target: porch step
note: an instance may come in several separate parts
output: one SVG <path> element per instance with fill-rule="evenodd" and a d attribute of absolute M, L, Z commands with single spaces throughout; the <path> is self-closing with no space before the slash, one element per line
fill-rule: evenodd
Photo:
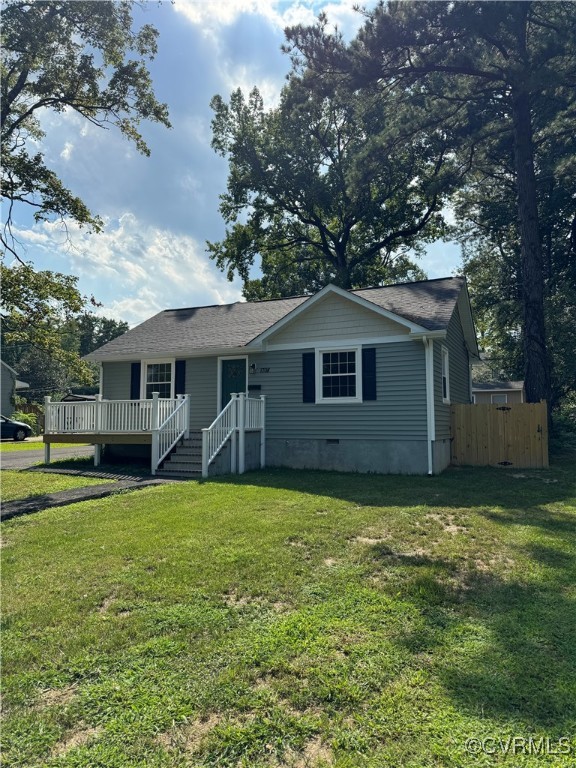
<path fill-rule="evenodd" d="M 179 442 L 171 453 L 164 461 L 162 465 L 157 471 L 156 476 L 161 477 L 199 479 L 202 475 L 202 439 L 201 432 L 190 434 L 189 438 L 183 439 Z M 225 445 L 219 455 L 228 450 L 228 446 Z"/>

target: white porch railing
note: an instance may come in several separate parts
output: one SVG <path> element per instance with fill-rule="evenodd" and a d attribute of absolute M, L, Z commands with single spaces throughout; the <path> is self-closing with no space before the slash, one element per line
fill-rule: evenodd
<path fill-rule="evenodd" d="M 190 419 L 190 396 L 179 396 L 175 399 L 160 399 L 158 393 L 153 393 L 152 399 L 142 400 L 103 400 L 98 395 L 95 401 L 77 402 L 58 402 L 52 403 L 50 397 L 45 397 L 45 434 L 114 434 L 148 432 L 152 433 L 152 446 L 151 469 L 154 475 L 159 465 L 181 437 L 188 434 Z M 45 445 L 46 461 L 49 462 L 49 445 Z M 99 463 L 99 446 L 95 454 L 95 463 Z"/>
<path fill-rule="evenodd" d="M 231 439 L 231 472 L 242 474 L 245 470 L 245 430 L 260 430 L 260 465 L 262 469 L 265 465 L 265 395 L 258 398 L 250 398 L 244 393 L 237 394 L 233 392 L 231 399 L 209 427 L 202 430 L 202 478 L 208 477 L 208 468 L 227 441 Z M 236 456 L 238 452 L 238 465 L 236 465 Z M 236 440 L 238 440 L 238 451 L 236 449 Z"/>
<path fill-rule="evenodd" d="M 178 396 L 178 405 L 162 423 L 158 425 L 153 424 L 152 435 L 152 451 L 151 462 L 152 474 L 155 474 L 158 467 L 182 436 L 188 437 L 190 419 L 189 396 Z M 153 410 L 153 419 L 155 414 Z M 156 413 L 160 414 L 161 410 Z"/>
<path fill-rule="evenodd" d="M 95 401 L 79 402 L 51 402 L 51 398 L 45 398 L 45 433 L 69 434 L 84 433 L 118 433 L 152 431 L 154 420 L 154 408 L 158 410 L 158 423 L 163 424 L 179 405 L 181 398 L 171 399 L 131 400 L 102 400 L 99 395 Z"/>

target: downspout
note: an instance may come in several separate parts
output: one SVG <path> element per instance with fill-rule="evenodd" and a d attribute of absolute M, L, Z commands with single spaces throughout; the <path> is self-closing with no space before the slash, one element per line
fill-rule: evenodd
<path fill-rule="evenodd" d="M 424 345 L 425 351 L 426 389 L 427 432 L 428 477 L 433 475 L 433 443 L 435 440 L 435 416 L 434 393 L 434 360 L 433 356 L 434 350 L 434 341 L 423 335 L 422 340 Z"/>

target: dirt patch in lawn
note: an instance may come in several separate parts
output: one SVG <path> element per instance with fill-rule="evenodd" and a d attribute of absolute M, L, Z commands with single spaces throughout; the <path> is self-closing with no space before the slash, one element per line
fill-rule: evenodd
<path fill-rule="evenodd" d="M 63 688 L 55 689 L 49 689 L 42 691 L 36 704 L 37 707 L 43 708 L 68 705 L 77 696 L 77 686 L 71 685 Z"/>
<path fill-rule="evenodd" d="M 58 757 L 63 755 L 75 748 L 83 746 L 100 736 L 103 729 L 100 727 L 89 727 L 82 723 L 79 723 L 79 726 L 68 734 L 66 738 L 56 744 L 52 750 L 52 757 Z"/>
<path fill-rule="evenodd" d="M 197 752 L 207 735 L 217 726 L 223 722 L 223 716 L 213 713 L 204 718 L 198 719 L 160 734 L 157 738 L 157 742 L 166 749 L 177 749 L 184 750 L 188 752 Z"/>

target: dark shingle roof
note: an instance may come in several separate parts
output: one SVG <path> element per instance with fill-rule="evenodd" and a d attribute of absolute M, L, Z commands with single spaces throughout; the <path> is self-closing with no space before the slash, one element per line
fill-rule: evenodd
<path fill-rule="evenodd" d="M 465 282 L 464 278 L 452 277 L 446 278 L 351 291 L 356 295 L 374 303 L 383 308 L 422 326 L 428 330 L 446 330 L 461 290 Z"/>
<path fill-rule="evenodd" d="M 164 354 L 168 356 L 203 350 L 243 347 L 311 297 L 309 295 L 290 298 L 257 302 L 238 302 L 233 304 L 170 310 L 163 311 L 88 355 L 87 359 L 96 361 Z M 428 330 L 444 330 L 447 326 L 464 282 L 463 278 L 444 278 L 435 280 L 356 290 L 351 293 L 420 325 Z"/>

